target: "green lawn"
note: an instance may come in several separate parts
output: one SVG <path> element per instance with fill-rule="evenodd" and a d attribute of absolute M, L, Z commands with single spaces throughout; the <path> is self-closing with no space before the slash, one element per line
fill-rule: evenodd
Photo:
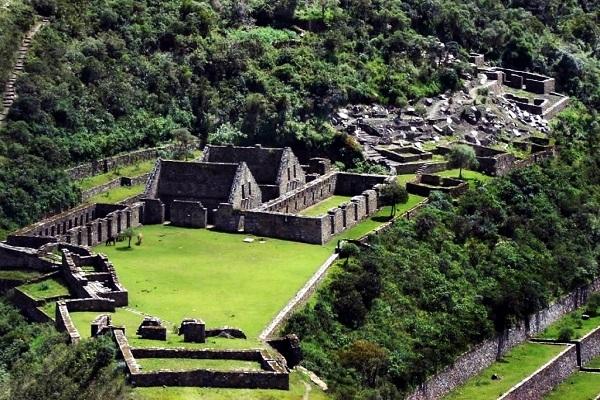
<path fill-rule="evenodd" d="M 580 316 L 584 313 L 585 307 L 579 309 L 567 314 L 551 325 L 548 328 L 538 335 L 538 337 L 548 339 L 557 339 L 559 335 L 559 331 L 564 327 L 571 327 L 575 333 L 572 339 L 578 339 L 584 336 L 591 331 L 599 326 L 600 326 L 600 316 L 593 317 L 587 320 L 583 320 Z"/>
<path fill-rule="evenodd" d="M 14 270 L 0 270 L 0 279 L 24 281 L 40 277 L 42 274 L 36 271 L 30 270 L 12 269 Z"/>
<path fill-rule="evenodd" d="M 128 289 L 130 307 L 177 324 L 185 317 L 198 317 L 204 319 L 209 328 L 227 325 L 241 328 L 251 338 L 256 338 L 259 333 L 330 255 L 330 250 L 326 247 L 272 239 L 268 239 L 264 242 L 243 243 L 247 235 L 223 233 L 202 229 L 189 229 L 158 225 L 143 227 L 144 241 L 142 246 L 133 246 L 129 250 L 123 243 L 113 247 L 98 246 L 95 250 L 107 254 L 116 268 L 121 283 Z"/>
<path fill-rule="evenodd" d="M 234 360 L 206 359 L 193 359 L 171 358 L 138 358 L 136 360 L 143 371 L 154 371 L 162 369 L 175 370 L 181 371 L 185 370 L 204 369 L 210 369 L 223 371 L 242 370 L 251 370 L 258 371 L 262 370 L 258 362 Z"/>
<path fill-rule="evenodd" d="M 334 195 L 312 206 L 307 208 L 299 213 L 301 215 L 310 217 L 314 217 L 321 216 L 327 213 L 328 210 L 335 208 L 344 203 L 350 201 L 351 196 L 344 196 Z"/>
<path fill-rule="evenodd" d="M 91 189 L 91 188 L 105 184 L 115 179 L 123 176 L 128 177 L 134 177 L 142 175 L 151 171 L 154 167 L 156 160 L 148 160 L 139 163 L 124 167 L 105 173 L 86 178 L 78 182 L 78 186 L 83 190 Z"/>
<path fill-rule="evenodd" d="M 599 368 L 600 370 L 600 356 L 595 358 L 594 358 L 591 360 L 586 364 L 585 363 L 585 367 L 590 368 Z"/>
<path fill-rule="evenodd" d="M 100 203 L 115 204 L 126 199 L 137 195 L 143 192 L 145 188 L 144 183 L 139 185 L 118 187 L 92 197 L 87 200 L 88 203 Z"/>
<path fill-rule="evenodd" d="M 397 179 L 398 183 L 403 187 L 406 187 L 406 183 L 413 181 L 416 179 L 416 174 L 405 174 L 403 175 L 398 175 L 396 179 Z"/>
<path fill-rule="evenodd" d="M 335 248 L 337 244 L 338 240 L 349 239 L 358 239 L 389 221 L 391 210 L 391 206 L 384 206 L 377 213 L 351 228 L 334 237 L 327 245 L 331 248 Z M 410 194 L 407 203 L 398 205 L 396 215 L 397 217 L 416 206 L 420 202 L 426 198 L 416 195 Z"/>
<path fill-rule="evenodd" d="M 496 399 L 516 384 L 534 372 L 566 348 L 565 346 L 534 343 L 529 342 L 518 346 L 512 350 L 501 360 L 496 362 L 474 377 L 468 380 L 466 384 L 456 389 L 444 398 L 448 400 L 473 400 Z M 494 373 L 502 379 L 494 380 L 490 378 Z"/>
<path fill-rule="evenodd" d="M 579 372 L 572 375 L 566 380 L 555 388 L 549 394 L 544 397 L 545 400 L 594 400 L 600 393 L 600 373 Z"/>
<path fill-rule="evenodd" d="M 492 177 L 481 173 L 476 171 L 468 170 L 463 170 L 462 173 L 463 179 L 467 181 L 479 181 L 483 183 L 489 181 Z M 449 169 L 451 170 L 442 171 L 434 174 L 444 177 L 454 178 L 458 178 L 460 170 L 458 169 Z"/>
<path fill-rule="evenodd" d="M 53 279 L 47 279 L 40 282 L 23 285 L 17 287 L 34 298 L 41 300 L 52 297 L 59 296 L 68 296 L 69 294 L 68 288 L 61 281 L 51 278 Z"/>
<path fill-rule="evenodd" d="M 131 400 L 241 400 L 300 400 L 304 398 L 311 400 L 325 400 L 329 399 L 327 394 L 311 383 L 309 379 L 302 373 L 294 371 L 290 375 L 290 391 L 278 390 L 250 389 L 229 389 L 207 388 L 195 388 L 187 387 L 183 388 L 167 387 L 145 388 L 138 388 L 134 389 Z M 307 393 L 308 397 L 302 397 Z"/>

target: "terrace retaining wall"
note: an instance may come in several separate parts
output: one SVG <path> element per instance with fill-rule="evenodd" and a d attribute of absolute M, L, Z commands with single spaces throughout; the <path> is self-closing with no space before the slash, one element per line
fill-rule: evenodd
<path fill-rule="evenodd" d="M 593 293 L 600 291 L 600 277 L 590 284 L 582 287 L 561 298 L 546 308 L 530 316 L 527 320 L 523 321 L 518 325 L 505 330 L 502 335 L 484 341 L 457 358 L 453 364 L 428 379 L 406 397 L 410 400 L 428 400 L 439 399 L 490 365 L 517 345 L 522 343 L 534 335 L 542 331 L 563 316 L 586 303 L 588 297 Z"/>
<path fill-rule="evenodd" d="M 556 386 L 562 382 L 578 369 L 576 347 L 570 344 L 567 349 L 554 358 L 531 375 L 511 388 L 508 392 L 501 396 L 498 400 L 535 400 L 542 399 L 545 394 L 549 392 Z"/>
<path fill-rule="evenodd" d="M 72 180 L 80 180 L 91 176 L 109 172 L 118 168 L 131 165 L 140 162 L 158 158 L 162 150 L 168 150 L 173 146 L 167 145 L 165 146 L 139 150 L 111 157 L 92 161 L 88 163 L 82 164 L 66 170 L 66 172 Z"/>

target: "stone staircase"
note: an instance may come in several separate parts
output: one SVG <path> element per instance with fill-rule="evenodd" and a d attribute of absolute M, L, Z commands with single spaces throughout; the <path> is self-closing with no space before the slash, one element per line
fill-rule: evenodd
<path fill-rule="evenodd" d="M 24 64 L 33 38 L 39 31 L 43 27 L 49 23 L 49 19 L 45 18 L 40 22 L 36 22 L 32 28 L 25 34 L 17 53 L 17 59 L 10 75 L 6 83 L 2 97 L 2 106 L 0 109 L 0 124 L 7 118 L 9 111 L 17 97 L 15 85 L 18 75 L 22 73 L 24 68 Z"/>
<path fill-rule="evenodd" d="M 418 176 L 422 175 L 426 173 L 428 168 L 428 165 L 423 165 L 417 169 L 416 174 Z"/>

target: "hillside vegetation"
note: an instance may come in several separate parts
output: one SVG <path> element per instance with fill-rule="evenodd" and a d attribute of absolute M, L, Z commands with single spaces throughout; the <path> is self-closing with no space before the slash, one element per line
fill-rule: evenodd
<path fill-rule="evenodd" d="M 496 178 L 481 186 L 476 185 L 455 203 L 440 194 L 431 196 L 429 205 L 414 219 L 397 224 L 390 230 L 373 238 L 370 250 L 363 250 L 359 257 L 353 259 L 318 292 L 317 300 L 289 321 L 286 331 L 299 333 L 306 358 L 305 365 L 327 379 L 335 396 L 341 399 L 397 398 L 449 364 L 471 346 L 499 332 L 546 306 L 553 300 L 599 276 L 600 184 L 598 177 L 600 134 L 599 120 L 580 109 L 566 112 L 557 124 L 555 133 L 561 146 L 561 157 L 543 165 L 515 171 L 503 178 Z M 586 134 L 586 140 L 575 139 Z"/>
<path fill-rule="evenodd" d="M 327 154 L 348 164 L 361 157 L 352 139 L 335 133 L 327 122 L 330 112 L 341 104 L 376 102 L 401 105 L 412 99 L 429 96 L 457 86 L 462 62 L 446 68 L 441 62 L 450 51 L 458 56 L 472 50 L 485 52 L 490 60 L 509 66 L 558 75 L 559 89 L 580 97 L 588 106 L 599 106 L 598 53 L 598 7 L 587 1 L 502 2 L 479 0 L 340 0 L 301 1 L 293 0 L 210 1 L 174 0 L 166 1 L 32 0 L 38 13 L 51 16 L 51 24 L 37 36 L 25 72 L 18 82 L 18 98 L 11 111 L 0 148 L 0 228 L 9 229 L 31 222 L 44 213 L 74 205 L 79 193 L 62 174 L 63 166 L 168 140 L 172 129 L 185 126 L 205 142 L 261 143 L 271 145 L 291 145 L 302 156 L 315 153 Z M 6 52 L 15 46 L 1 46 Z"/>

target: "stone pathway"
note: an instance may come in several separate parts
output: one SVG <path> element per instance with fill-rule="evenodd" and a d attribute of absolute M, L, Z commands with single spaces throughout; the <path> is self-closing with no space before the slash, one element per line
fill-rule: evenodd
<path fill-rule="evenodd" d="M 146 313 L 144 313 L 142 312 L 130 307 L 122 307 L 122 309 L 143 317 L 157 317 Z M 170 326 L 174 326 L 175 324 L 169 321 L 168 321 L 161 318 L 160 319 L 163 324 L 163 326 L 165 326 L 164 324 L 169 324 Z"/>
<path fill-rule="evenodd" d="M 311 293 L 333 263 L 338 258 L 338 254 L 332 254 L 310 279 L 277 315 L 262 332 L 258 339 L 265 340 L 270 336 L 271 336 L 279 325 L 286 319 L 296 306 L 306 299 L 306 296 Z"/>
<path fill-rule="evenodd" d="M 15 84 L 18 76 L 23 71 L 25 59 L 33 38 L 43 26 L 49 24 L 49 20 L 45 18 L 40 22 L 36 22 L 34 25 L 25 35 L 18 50 L 17 59 L 12 71 L 9 76 L 2 94 L 2 107 L 0 110 L 0 124 L 2 124 L 7 118 L 9 111 L 17 97 L 15 88 Z"/>

